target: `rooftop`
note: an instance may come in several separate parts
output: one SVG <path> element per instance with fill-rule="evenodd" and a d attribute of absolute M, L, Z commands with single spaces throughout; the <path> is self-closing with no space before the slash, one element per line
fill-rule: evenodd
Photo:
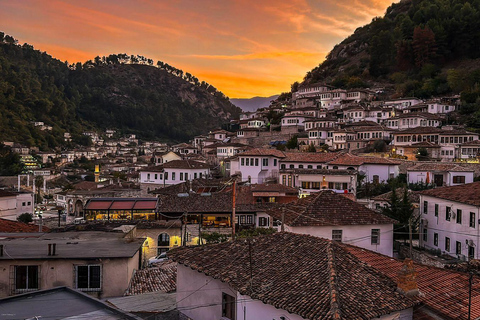
<path fill-rule="evenodd" d="M 480 182 L 474 182 L 472 183 L 455 186 L 437 188 L 428 190 L 420 191 L 419 194 L 422 195 L 430 196 L 452 201 L 463 203 L 475 206 L 480 206 Z"/>
<path fill-rule="evenodd" d="M 421 163 L 407 169 L 407 171 L 429 171 L 458 172 L 474 172 L 474 170 L 469 168 L 464 167 L 460 165 L 452 163 Z"/>
<path fill-rule="evenodd" d="M 310 152 L 285 152 L 285 157 L 280 161 L 285 162 L 293 162 L 316 163 L 325 163 L 334 159 L 338 157 L 340 153 L 336 153 L 314 152 L 316 153 Z"/>
<path fill-rule="evenodd" d="M 278 233 L 254 238 L 254 245 L 250 245 L 249 240 L 241 239 L 214 245 L 178 248 L 169 252 L 169 256 L 178 263 L 228 284 L 242 295 L 246 295 L 278 308 L 311 320 L 326 319 L 370 319 L 413 307 L 415 303 L 396 290 L 396 284 L 390 279 L 346 251 L 340 244 L 324 239 L 307 235 L 287 233 Z M 250 268 L 252 261 L 255 268 Z M 253 269 L 253 277 L 250 276 Z"/>
<path fill-rule="evenodd" d="M 119 232 L 84 232 L 73 232 L 51 233 L 45 234 L 37 238 L 26 238 L 4 239 L 2 242 L 4 249 L 8 254 L 0 256 L 0 260 L 45 259 L 90 259 L 113 258 L 132 258 L 143 245 L 144 239 L 132 239 L 124 238 L 124 234 Z M 48 244 L 56 243 L 56 254 L 48 256 Z"/>
<path fill-rule="evenodd" d="M 343 153 L 332 161 L 328 162 L 329 165 L 350 165 L 357 166 L 365 164 L 376 164 L 397 165 L 399 162 L 390 159 L 377 157 L 369 157 L 357 156 L 347 153 Z"/>
<path fill-rule="evenodd" d="M 152 198 L 95 198 L 89 199 L 85 206 L 84 210 L 155 210 L 158 205 L 158 198 Z"/>
<path fill-rule="evenodd" d="M 369 209 L 355 201 L 351 200 L 344 196 L 331 191 L 327 190 L 315 193 L 305 198 L 300 199 L 295 202 L 287 204 L 281 207 L 278 206 L 267 210 L 267 213 L 275 219 L 281 220 L 283 210 L 285 224 L 292 227 L 307 226 L 330 226 L 353 225 L 365 225 L 394 224 L 395 220 Z"/>
<path fill-rule="evenodd" d="M 39 226 L 37 225 L 31 224 L 27 224 L 22 222 L 9 220 L 7 219 L 0 218 L 0 233 L 35 233 L 39 232 Z M 49 230 L 47 227 L 43 226 L 42 229 L 43 232 L 48 232 Z"/>
<path fill-rule="evenodd" d="M 176 290 L 176 277 L 177 271 L 176 264 L 169 260 L 157 264 L 155 267 L 138 270 L 136 270 L 124 295 L 135 295 L 156 292 L 163 292 L 168 293 Z"/>
<path fill-rule="evenodd" d="M 244 152 L 239 155 L 240 156 L 271 156 L 279 158 L 284 158 L 285 154 L 281 151 L 276 149 L 256 148 Z"/>

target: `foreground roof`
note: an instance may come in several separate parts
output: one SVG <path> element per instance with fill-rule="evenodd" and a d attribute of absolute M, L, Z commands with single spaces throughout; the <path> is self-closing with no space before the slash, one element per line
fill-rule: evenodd
<path fill-rule="evenodd" d="M 420 295 L 415 298 L 422 302 L 427 308 L 432 310 L 448 319 L 467 319 L 468 313 L 469 275 L 470 274 L 414 263 L 415 270 L 417 273 L 417 283 Z M 362 261 L 373 267 L 393 280 L 398 282 L 398 270 L 402 267 L 403 262 L 381 254 L 357 247 L 344 245 L 345 249 Z M 476 274 L 473 279 L 472 292 L 472 300 L 471 319 L 478 319 L 480 316 L 480 277 Z"/>
<path fill-rule="evenodd" d="M 447 187 L 443 187 L 422 191 L 418 194 L 435 197 L 447 200 L 454 201 L 471 205 L 476 206 L 480 206 L 480 182 L 475 182 L 467 184 Z"/>
<path fill-rule="evenodd" d="M 22 222 L 9 220 L 7 219 L 0 218 L 0 232 L 3 233 L 35 233 L 39 232 L 39 226 L 37 225 L 31 224 L 27 224 Z M 49 228 L 45 226 L 42 226 L 42 231 L 44 232 L 48 232 Z"/>
<path fill-rule="evenodd" d="M 452 163 L 421 163 L 417 165 L 407 169 L 407 171 L 445 171 L 466 172 L 474 172 L 474 170 L 469 168 L 463 167 L 463 166 Z"/>
<path fill-rule="evenodd" d="M 94 198 L 90 199 L 85 206 L 84 210 L 156 210 L 158 203 L 158 198 L 152 198 Z"/>
<path fill-rule="evenodd" d="M 219 244 L 196 247 L 183 247 L 169 251 L 169 257 L 185 266 L 226 283 L 242 294 L 308 319 L 370 319 L 413 307 L 416 303 L 398 292 L 393 281 L 346 251 L 340 244 L 324 239 L 307 235 L 287 233 L 277 233 L 270 235 L 253 238 L 254 245 L 250 246 L 248 240 L 242 239 Z M 250 260 L 254 264 L 251 269 Z M 253 277 L 249 277 L 252 271 Z"/>
<path fill-rule="evenodd" d="M 155 292 L 163 292 L 168 293 L 176 290 L 176 276 L 177 272 L 176 264 L 169 260 L 157 264 L 155 267 L 137 270 L 136 270 L 126 291 L 125 295 L 136 295 Z"/>
<path fill-rule="evenodd" d="M 377 157 L 370 157 L 356 156 L 349 153 L 344 153 L 339 156 L 335 159 L 327 163 L 330 165 L 350 165 L 357 166 L 365 164 L 376 164 L 395 165 L 400 164 L 396 161 L 385 158 Z"/>
<path fill-rule="evenodd" d="M 344 196 L 328 190 L 316 193 L 281 207 L 277 206 L 266 212 L 275 219 L 281 220 L 283 209 L 285 216 L 285 224 L 292 227 L 305 226 L 325 226 L 348 225 L 395 224 L 395 220 L 369 209 L 355 201 L 351 200 Z"/>

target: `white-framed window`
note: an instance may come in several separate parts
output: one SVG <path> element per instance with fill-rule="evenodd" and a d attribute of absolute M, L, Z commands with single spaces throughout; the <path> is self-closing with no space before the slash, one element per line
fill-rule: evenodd
<path fill-rule="evenodd" d="M 25 265 L 23 266 L 14 266 L 14 293 L 18 293 L 39 290 L 39 269 L 40 269 L 38 265 Z"/>
<path fill-rule="evenodd" d="M 75 288 L 82 291 L 101 291 L 102 285 L 102 269 L 101 265 L 96 264 L 94 265 L 75 265 Z"/>

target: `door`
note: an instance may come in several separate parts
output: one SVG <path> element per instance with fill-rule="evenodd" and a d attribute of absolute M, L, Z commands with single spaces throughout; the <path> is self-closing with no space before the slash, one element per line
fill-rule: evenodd
<path fill-rule="evenodd" d="M 434 177 L 434 182 L 436 186 L 443 186 L 443 175 L 439 174 L 435 174 Z"/>

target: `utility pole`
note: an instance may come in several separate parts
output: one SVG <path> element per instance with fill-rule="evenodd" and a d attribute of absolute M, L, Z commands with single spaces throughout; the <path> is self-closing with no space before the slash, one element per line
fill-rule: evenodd
<path fill-rule="evenodd" d="M 412 249 L 413 251 L 412 244 L 412 228 L 411 219 L 410 217 L 408 221 L 409 225 L 409 253 L 410 259 L 413 259 L 412 254 Z"/>
<path fill-rule="evenodd" d="M 233 183 L 232 198 L 232 238 L 234 241 L 235 237 L 235 229 L 236 223 L 235 225 L 236 215 L 236 181 L 235 179 Z"/>

